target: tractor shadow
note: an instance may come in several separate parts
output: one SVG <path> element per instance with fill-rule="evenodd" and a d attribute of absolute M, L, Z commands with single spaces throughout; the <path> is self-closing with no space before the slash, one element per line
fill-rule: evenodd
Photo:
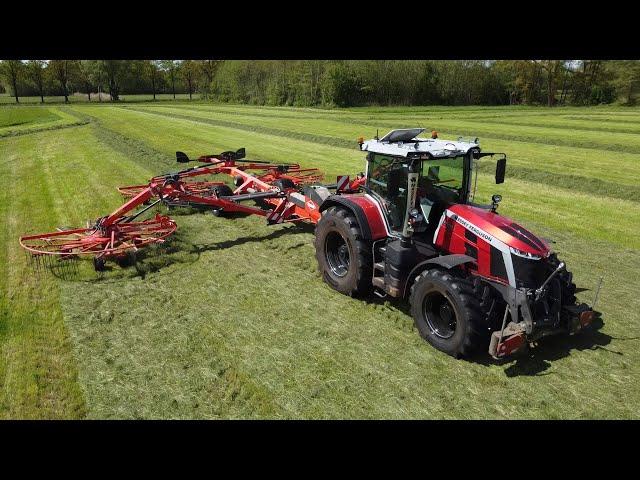
<path fill-rule="evenodd" d="M 614 355 L 622 356 L 623 353 L 606 347 L 614 340 L 640 340 L 640 337 L 617 338 L 600 331 L 604 325 L 601 312 L 596 312 L 596 317 L 591 325 L 580 333 L 573 335 L 560 334 L 543 338 L 535 348 L 531 348 L 504 359 L 494 359 L 483 349 L 462 360 L 488 367 L 497 366 L 503 366 L 506 377 L 531 376 L 540 376 L 552 374 L 550 372 L 545 373 L 553 364 L 553 362 L 569 356 L 572 351 L 597 350 L 604 350 Z M 410 306 L 403 302 L 393 302 L 391 306 L 411 318 Z M 378 298 L 365 299 L 368 303 L 383 305 L 386 299 Z"/>
<path fill-rule="evenodd" d="M 559 334 L 541 339 L 535 348 L 529 348 L 506 359 L 493 359 L 487 354 L 479 354 L 467 360 L 487 366 L 505 366 L 504 372 L 507 377 L 530 376 L 539 376 L 548 375 L 553 372 L 545 372 L 552 366 L 553 362 L 569 356 L 572 351 L 597 350 L 604 350 L 614 355 L 623 355 L 623 353 L 606 347 L 615 338 L 600 331 L 604 325 L 601 312 L 596 312 L 596 317 L 591 325 L 581 332 L 574 335 Z M 617 340 L 633 340 L 637 338 L 617 338 Z"/>

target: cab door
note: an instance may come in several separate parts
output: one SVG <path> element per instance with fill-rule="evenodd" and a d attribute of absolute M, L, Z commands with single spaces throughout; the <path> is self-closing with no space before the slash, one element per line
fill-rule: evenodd
<path fill-rule="evenodd" d="M 391 230 L 398 232 L 402 231 L 405 213 L 406 209 L 408 180 L 408 165 L 405 158 L 373 153 L 370 153 L 368 158 L 367 179 L 367 188 L 376 195 L 379 199 Z"/>

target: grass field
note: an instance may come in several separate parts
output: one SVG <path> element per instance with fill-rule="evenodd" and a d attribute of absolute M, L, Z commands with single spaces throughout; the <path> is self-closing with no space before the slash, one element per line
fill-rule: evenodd
<path fill-rule="evenodd" d="M 608 107 L 555 109 L 475 107 L 365 108 L 341 110 L 301 109 L 162 102 L 141 104 L 0 107 L 0 418 L 640 418 L 640 307 L 638 266 L 640 262 L 640 110 Z M 580 336 L 549 338 L 529 356 L 497 363 L 482 356 L 466 361 L 454 360 L 421 341 L 403 304 L 380 300 L 361 301 L 341 296 L 323 283 L 316 270 L 312 229 L 292 226 L 267 227 L 261 218 L 224 219 L 201 213 L 175 212 L 179 230 L 170 243 L 144 256 L 137 268 L 115 268 L 98 277 L 86 261 L 72 279 L 29 271 L 16 239 L 22 234 L 78 225 L 108 213 L 121 203 L 116 186 L 144 182 L 155 174 L 177 170 L 173 153 L 179 149 L 191 156 L 246 147 L 249 158 L 319 166 L 330 179 L 340 173 L 355 174 L 365 167 L 354 140 L 396 127 L 418 125 L 441 132 L 441 137 L 479 136 L 484 150 L 508 152 L 507 183 L 493 186 L 488 169 L 480 176 L 481 201 L 498 192 L 504 196 L 500 211 L 555 242 L 555 248 L 574 273 L 578 286 L 590 289 L 579 294 L 581 300 L 591 302 L 598 277 L 605 276 L 599 304 L 604 325 Z"/>

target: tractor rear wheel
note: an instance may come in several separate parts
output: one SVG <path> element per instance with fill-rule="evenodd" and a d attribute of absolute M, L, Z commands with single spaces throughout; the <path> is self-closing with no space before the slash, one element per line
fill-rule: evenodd
<path fill-rule="evenodd" d="M 371 244 L 363 238 L 361 228 L 356 218 L 345 208 L 331 207 L 323 213 L 315 232 L 315 240 L 316 256 L 323 279 L 334 289 L 344 294 L 352 296 L 363 296 L 371 292 L 372 265 Z"/>
<path fill-rule="evenodd" d="M 483 317 L 480 303 L 474 292 L 473 284 L 469 280 L 455 276 L 448 272 L 436 269 L 425 271 L 416 278 L 412 287 L 410 297 L 411 312 L 420 335 L 437 349 L 456 358 L 469 355 L 485 344 L 482 325 Z"/>

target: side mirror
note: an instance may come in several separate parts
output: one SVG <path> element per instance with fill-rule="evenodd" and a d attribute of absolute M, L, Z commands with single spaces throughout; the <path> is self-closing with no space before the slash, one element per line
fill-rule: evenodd
<path fill-rule="evenodd" d="M 176 153 L 176 161 L 179 163 L 187 163 L 190 161 L 188 157 L 185 153 L 178 151 Z"/>
<path fill-rule="evenodd" d="M 236 151 L 235 158 L 236 160 L 240 159 L 245 158 L 246 154 L 245 147 L 241 148 Z"/>
<path fill-rule="evenodd" d="M 495 182 L 496 184 L 500 184 L 504 183 L 506 169 L 506 165 L 507 159 L 503 158 L 497 161 L 495 176 Z"/>

